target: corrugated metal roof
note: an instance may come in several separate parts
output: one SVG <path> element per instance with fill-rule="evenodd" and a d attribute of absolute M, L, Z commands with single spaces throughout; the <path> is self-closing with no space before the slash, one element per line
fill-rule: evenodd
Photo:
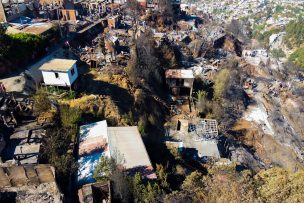
<path fill-rule="evenodd" d="M 189 79 L 194 78 L 193 72 L 192 70 L 182 69 L 168 69 L 165 74 L 166 76 L 166 78 L 182 78 Z"/>

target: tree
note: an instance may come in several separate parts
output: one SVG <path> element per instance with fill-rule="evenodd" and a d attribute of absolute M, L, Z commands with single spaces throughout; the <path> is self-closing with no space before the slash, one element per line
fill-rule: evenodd
<path fill-rule="evenodd" d="M 8 59 L 13 61 L 17 64 L 25 64 L 42 55 L 45 51 L 46 44 L 46 40 L 45 38 L 38 35 L 29 34 L 25 33 L 18 33 L 16 34 L 12 34 L 8 35 L 10 39 L 10 49 L 7 51 L 6 56 Z"/>
<path fill-rule="evenodd" d="M 132 189 L 129 178 L 121 171 L 117 170 L 114 170 L 111 175 L 111 181 L 113 182 L 114 196 L 115 198 L 119 199 L 119 201 L 124 203 L 124 202 L 128 203 L 128 202 L 132 201 L 133 196 Z"/>
<path fill-rule="evenodd" d="M 152 37 L 152 32 L 147 31 L 142 34 L 136 39 L 135 46 L 132 51 L 131 55 L 131 59 L 128 64 L 127 71 L 131 80 L 135 85 L 139 85 L 147 89 L 152 92 L 159 92 L 155 90 L 161 91 L 163 83 L 163 79 L 162 74 L 163 74 L 163 70 L 159 61 L 156 50 L 154 47 L 154 41 Z"/>
<path fill-rule="evenodd" d="M 123 163 L 123 157 L 118 151 L 114 151 L 111 158 L 105 157 L 107 156 L 102 156 L 97 165 L 94 171 L 94 172 L 93 176 L 95 180 L 99 182 L 110 181 L 113 183 L 114 193 L 114 197 L 120 201 L 121 202 L 130 202 L 130 201 L 132 197 L 132 193 L 130 185 L 130 182 L 128 178 L 125 174 L 122 167 L 121 166 Z"/>
<path fill-rule="evenodd" d="M 3 23 L 2 25 L 0 22 L 0 59 L 3 59 L 5 54 L 6 54 L 9 49 L 9 42 L 10 44 L 9 37 L 4 33 L 6 32 L 6 28 Z"/>
<path fill-rule="evenodd" d="M 222 98 L 227 87 L 227 83 L 229 79 L 230 75 L 229 70 L 227 69 L 222 69 L 218 74 L 215 79 L 214 82 L 214 99 L 216 99 L 217 100 Z"/>
<path fill-rule="evenodd" d="M 162 193 L 162 191 L 157 183 L 145 180 L 143 180 L 141 175 L 140 173 L 136 173 L 134 177 L 132 178 L 133 192 L 135 202 L 144 202 L 148 203 L 153 202 L 159 202 L 160 197 Z"/>
<path fill-rule="evenodd" d="M 142 177 L 140 173 L 136 173 L 133 178 L 132 181 L 134 197 L 135 201 L 139 201 L 143 199 L 143 194 L 145 190 L 145 185 L 144 185 Z"/>
<path fill-rule="evenodd" d="M 243 43 L 249 43 L 250 41 L 249 34 L 250 36 L 249 28 L 248 24 L 246 24 L 243 22 L 242 21 L 233 19 L 226 27 L 226 31 L 229 33 L 233 34 L 235 38 L 236 38 L 242 42 Z"/>
<path fill-rule="evenodd" d="M 116 170 L 116 163 L 114 159 L 106 157 L 107 156 L 102 156 L 97 165 L 93 175 L 94 179 L 98 181 L 107 181 L 111 179 L 112 172 Z"/>
<path fill-rule="evenodd" d="M 297 66 L 301 68 L 303 71 L 304 69 L 304 48 L 300 48 L 298 49 L 289 56 L 289 61 L 293 63 Z"/>
<path fill-rule="evenodd" d="M 274 168 L 260 172 L 255 176 L 255 180 L 257 184 L 257 192 L 260 198 L 265 202 L 299 202 L 303 201 L 304 197 L 304 171 L 302 170 L 295 173 L 289 172 L 281 168 Z"/>
<path fill-rule="evenodd" d="M 167 182 L 168 176 L 168 174 L 166 172 L 164 167 L 162 167 L 164 166 L 160 164 L 156 164 L 156 174 L 158 178 L 158 179 L 160 182 L 160 186 L 165 189 L 169 189 L 170 188 L 169 185 L 168 180 Z"/>
<path fill-rule="evenodd" d="M 43 151 L 43 156 L 47 158 L 47 162 L 51 164 L 55 167 L 56 171 L 56 175 L 58 179 L 58 182 L 63 189 L 67 189 L 68 187 L 69 182 L 70 178 L 70 174 L 76 170 L 77 169 L 77 165 L 71 152 L 69 152 L 70 148 L 71 139 L 70 138 L 71 136 L 68 131 L 59 127 L 58 128 L 48 129 L 47 131 L 48 139 L 44 140 L 44 145 L 45 147 Z"/>
<path fill-rule="evenodd" d="M 289 22 L 286 26 L 286 34 L 284 39 L 287 45 L 291 48 L 296 47 L 300 47 L 304 42 L 304 18 L 302 17 L 301 17 L 296 20 L 293 20 Z"/>

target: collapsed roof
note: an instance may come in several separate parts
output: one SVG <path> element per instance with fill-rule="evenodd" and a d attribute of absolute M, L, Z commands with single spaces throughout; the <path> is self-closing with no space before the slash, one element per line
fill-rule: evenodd
<path fill-rule="evenodd" d="M 28 202 L 62 202 L 62 195 L 59 191 L 55 181 L 55 172 L 52 166 L 48 165 L 40 164 L 42 165 L 18 166 L 4 167 L 0 167 L 0 190 L 1 188 L 0 202 L 13 202 L 17 201 Z"/>

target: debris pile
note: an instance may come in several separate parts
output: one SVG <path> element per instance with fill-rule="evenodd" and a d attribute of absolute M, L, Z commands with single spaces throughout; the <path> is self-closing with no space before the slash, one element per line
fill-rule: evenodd
<path fill-rule="evenodd" d="M 13 94 L 3 94 L 0 98 L 0 120 L 2 123 L 8 127 L 14 127 L 18 125 L 18 117 L 31 115 L 33 110 L 33 101 L 28 98 L 26 98 L 22 97 L 18 98 Z"/>

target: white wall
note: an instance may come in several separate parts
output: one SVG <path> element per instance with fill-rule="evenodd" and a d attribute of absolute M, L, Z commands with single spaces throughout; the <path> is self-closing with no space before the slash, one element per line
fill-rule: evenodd
<path fill-rule="evenodd" d="M 72 77 L 71 72 L 72 68 L 70 69 L 68 73 L 70 82 L 72 85 L 74 82 L 78 77 L 78 71 L 76 66 L 76 62 L 73 66 L 75 72 L 73 76 Z"/>
<path fill-rule="evenodd" d="M 75 72 L 73 76 L 71 74 L 72 67 L 68 72 L 57 72 L 59 76 L 60 77 L 56 78 L 55 73 L 56 72 L 50 71 L 42 71 L 43 78 L 46 85 L 64 86 L 68 86 L 70 87 L 77 78 L 78 76 L 78 72 L 76 66 L 76 64 L 74 64 L 73 67 Z"/>

